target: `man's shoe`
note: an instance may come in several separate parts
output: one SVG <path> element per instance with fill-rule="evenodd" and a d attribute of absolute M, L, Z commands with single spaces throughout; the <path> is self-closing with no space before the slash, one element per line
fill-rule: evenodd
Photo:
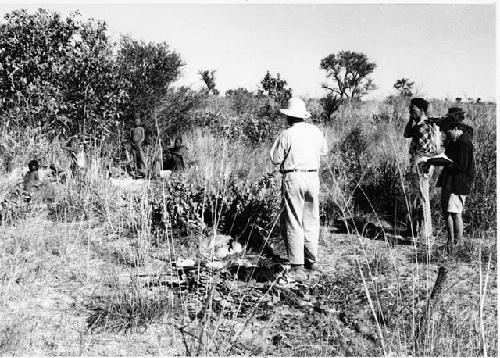
<path fill-rule="evenodd" d="M 307 279 L 307 275 L 302 265 L 298 266 L 292 266 L 292 267 L 286 275 L 287 281 L 289 282 L 300 281 L 304 281 Z"/>
<path fill-rule="evenodd" d="M 315 263 L 309 263 L 307 262 L 304 264 L 304 268 L 307 270 L 316 270 L 317 268 Z"/>

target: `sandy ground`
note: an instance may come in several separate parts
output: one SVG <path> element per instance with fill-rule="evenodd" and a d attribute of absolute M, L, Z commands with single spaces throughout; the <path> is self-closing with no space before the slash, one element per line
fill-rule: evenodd
<path fill-rule="evenodd" d="M 170 325 L 169 316 L 152 324 L 143 333 L 92 333 L 87 329 L 88 303 L 94 297 L 105 294 L 114 277 L 140 273 L 155 273 L 167 271 L 169 264 L 161 260 L 149 258 L 144 266 L 132 267 L 121 264 L 116 258 L 125 251 L 126 239 L 111 237 L 101 228 L 88 221 L 68 223 L 55 223 L 47 218 L 47 212 L 39 212 L 37 216 L 20 221 L 15 227 L 0 227 L 0 264 L 3 268 L 0 279 L 0 354 L 19 355 L 186 355 L 185 347 L 181 343 L 179 332 Z M 418 263 L 414 261 L 414 246 L 397 246 L 392 249 L 383 242 L 348 235 L 332 233 L 329 228 L 323 227 L 321 234 L 319 271 L 330 278 L 358 267 L 358 263 L 369 257 L 385 256 L 389 259 L 391 275 L 399 278 L 388 283 L 389 288 L 399 285 L 410 287 L 415 284 L 432 289 L 440 263 Z M 451 309 L 464 311 L 463 320 L 477 319 L 472 313 L 479 311 L 480 293 L 480 282 L 485 280 L 484 275 L 479 279 L 479 266 L 465 262 L 447 263 L 449 274 L 443 292 L 442 303 Z M 276 323 L 290 316 L 301 317 L 304 313 L 285 306 L 270 320 L 249 325 L 241 333 L 241 341 L 260 342 L 266 354 L 279 355 L 294 352 L 291 348 L 276 348 L 270 339 L 278 333 Z M 496 327 L 496 267 L 489 275 L 490 283 L 485 291 L 485 323 L 487 327 Z M 112 184 L 130 190 L 138 190 L 148 183 L 143 181 L 114 180 Z M 374 282 L 383 278 L 371 277 Z"/>

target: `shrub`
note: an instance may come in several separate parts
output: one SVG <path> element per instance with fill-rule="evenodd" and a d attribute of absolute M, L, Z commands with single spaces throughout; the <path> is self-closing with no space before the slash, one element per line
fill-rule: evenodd
<path fill-rule="evenodd" d="M 118 204 L 116 199 L 118 196 L 116 190 L 110 183 L 103 182 L 101 178 L 80 177 L 67 180 L 63 186 L 59 186 L 55 196 L 54 213 L 57 219 L 62 221 L 83 220 L 95 219 L 102 223 L 109 218 L 111 212 L 115 212 Z"/>
<path fill-rule="evenodd" d="M 327 204 L 330 210 L 334 210 L 332 206 L 339 206 L 341 211 L 354 208 L 353 195 L 367 170 L 368 164 L 367 150 L 368 146 L 368 142 L 366 134 L 360 126 L 354 126 L 345 136 L 341 141 L 334 143 L 330 150 L 330 159 L 329 168 L 322 175 L 326 183 L 330 183 L 333 178 L 333 187 L 337 187 L 336 204 L 331 203 Z"/>
<path fill-rule="evenodd" d="M 154 321 L 173 311 L 171 298 L 164 294 L 149 295 L 147 290 L 141 289 L 135 280 L 127 287 L 118 287 L 114 294 L 109 297 L 93 297 L 86 307 L 92 312 L 87 319 L 88 328 L 93 332 L 98 333 L 108 331 L 116 333 L 128 333 L 142 332 Z"/>
<path fill-rule="evenodd" d="M 199 92 L 192 90 L 187 87 L 180 87 L 175 89 L 169 89 L 159 102 L 155 110 L 155 114 L 157 122 L 156 124 L 153 119 L 149 119 L 148 123 L 150 128 L 155 128 L 158 124 L 158 129 L 162 138 L 167 137 L 172 137 L 186 133 L 189 130 L 196 126 L 204 126 L 210 123 L 211 119 L 199 114 L 200 109 L 206 104 L 206 96 Z"/>
<path fill-rule="evenodd" d="M 265 176 L 253 184 L 234 175 L 228 178 L 223 191 L 212 190 L 184 182 L 181 178 L 174 178 L 155 190 L 161 190 L 162 195 L 151 195 L 153 230 L 163 233 L 168 229 L 172 230 L 177 236 L 185 237 L 195 233 L 200 234 L 206 226 L 222 234 L 229 235 L 254 248 L 260 250 L 271 233 L 277 234 L 279 225 L 277 225 L 280 208 L 278 188 L 275 178 L 271 176 Z"/>
<path fill-rule="evenodd" d="M 226 92 L 226 98 L 228 98 L 230 102 L 230 106 L 236 115 L 241 115 L 244 113 L 248 113 L 252 111 L 256 104 L 257 100 L 251 92 L 244 88 L 239 88 L 235 89 L 231 89 Z"/>
<path fill-rule="evenodd" d="M 6 15 L 5 21 L 0 27 L 0 43 L 4 50 L 0 54 L 0 58 L 3 65 L 0 71 L 1 83 L 0 94 L 3 99 L 0 105 L 0 110 L 4 111 L 7 124 L 23 126 L 29 125 L 38 126 L 46 130 L 56 129 L 60 132 L 84 131 L 84 127 L 88 127 L 90 132 L 102 133 L 102 128 L 117 117 L 117 104 L 120 99 L 120 94 L 116 84 L 110 44 L 106 35 L 106 25 L 102 22 L 90 20 L 83 23 L 75 13 L 63 20 L 59 14 L 40 9 L 35 14 L 28 14 L 26 10 L 18 10 Z"/>
<path fill-rule="evenodd" d="M 259 101 L 259 106 L 251 112 L 235 116 L 231 116 L 221 112 L 212 112 L 208 111 L 198 114 L 194 122 L 201 127 L 208 127 L 212 134 L 219 137 L 223 137 L 233 143 L 238 142 L 251 147 L 255 147 L 261 145 L 267 145 L 286 127 L 286 121 L 278 113 L 276 103 L 268 99 Z"/>
<path fill-rule="evenodd" d="M 475 133 L 473 142 L 474 146 L 474 156 L 476 169 L 476 173 L 470 197 L 468 198 L 465 206 L 464 219 L 469 225 L 468 232 L 470 233 L 475 230 L 496 230 L 497 205 L 496 196 L 496 165 L 497 161 L 496 150 L 496 118 L 494 110 L 496 106 L 472 105 L 467 110 L 467 116 L 474 123 Z"/>

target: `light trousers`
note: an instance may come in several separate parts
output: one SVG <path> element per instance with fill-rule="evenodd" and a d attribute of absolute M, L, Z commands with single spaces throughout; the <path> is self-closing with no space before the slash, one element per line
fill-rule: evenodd
<path fill-rule="evenodd" d="M 412 213 L 414 228 L 421 240 L 426 241 L 432 237 L 432 223 L 430 201 L 430 180 L 434 171 L 434 166 L 423 163 L 418 163 L 415 168 L 414 181 L 413 185 L 417 190 L 413 190 L 414 193 L 412 203 Z"/>
<path fill-rule="evenodd" d="M 136 166 L 137 171 L 144 174 L 145 172 L 145 166 L 146 160 L 144 152 L 141 144 L 136 143 L 132 143 L 131 149 L 132 155 L 134 161 L 134 165 Z"/>
<path fill-rule="evenodd" d="M 282 183 L 282 198 L 283 208 L 281 213 L 280 224 L 282 236 L 284 240 L 287 251 L 290 264 L 296 265 L 311 264 L 317 263 L 318 247 L 318 243 L 320 230 L 319 195 L 320 184 L 317 172 L 292 172 L 284 175 Z"/>

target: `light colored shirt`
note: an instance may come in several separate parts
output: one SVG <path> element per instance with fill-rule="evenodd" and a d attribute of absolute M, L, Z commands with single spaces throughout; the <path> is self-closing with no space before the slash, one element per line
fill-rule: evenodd
<path fill-rule="evenodd" d="M 143 127 L 139 126 L 132 128 L 131 131 L 130 135 L 132 142 L 139 144 L 142 144 L 145 138 L 145 132 Z"/>
<path fill-rule="evenodd" d="M 312 124 L 304 122 L 299 122 L 294 124 L 279 135 L 274 142 L 270 152 L 271 161 L 275 164 L 280 164 L 280 170 L 291 170 L 295 169 L 302 170 L 318 170 L 320 165 L 320 155 L 326 155 L 328 150 L 326 141 L 322 133 L 319 128 Z"/>

